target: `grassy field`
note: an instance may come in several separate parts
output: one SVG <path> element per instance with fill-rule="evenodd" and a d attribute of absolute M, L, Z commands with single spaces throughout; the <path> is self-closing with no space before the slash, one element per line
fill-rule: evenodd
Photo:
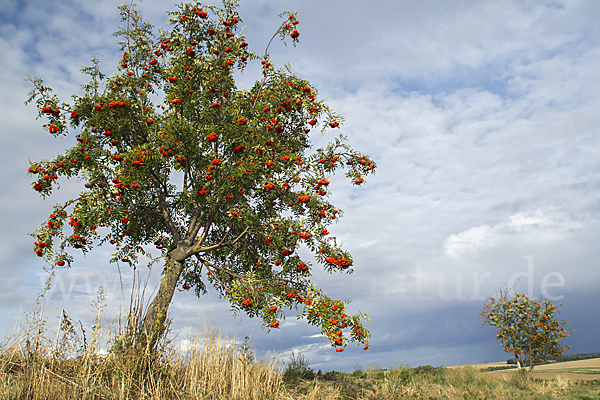
<path fill-rule="evenodd" d="M 553 379 L 559 376 L 570 379 L 571 381 L 590 380 L 600 380 L 600 358 L 580 360 L 575 361 L 559 362 L 541 365 L 535 367 L 533 372 L 532 377 L 538 379 Z M 501 377 L 510 377 L 516 373 L 516 368 L 512 369 L 486 372 L 484 374 Z"/>
<path fill-rule="evenodd" d="M 161 355 L 155 358 L 145 354 L 116 353 L 101 357 L 96 355 L 102 335 L 118 336 L 122 331 L 113 332 L 97 323 L 92 332 L 85 337 L 76 329 L 78 325 L 64 316 L 59 329 L 50 329 L 40 314 L 35 312 L 28 315 L 29 321 L 18 333 L 5 339 L 0 346 L 0 399 L 251 399 L 517 399 L 600 399 L 600 379 L 583 380 L 570 379 L 566 372 L 590 377 L 599 365 L 599 359 L 578 361 L 544 366 L 539 371 L 553 374 L 550 380 L 537 375 L 528 381 L 511 372 L 497 374 L 490 372 L 482 372 L 473 366 L 409 368 L 401 365 L 390 369 L 372 368 L 364 370 L 357 368 L 353 373 L 313 371 L 302 356 L 294 357 L 284 370 L 276 369 L 276 359 L 256 361 L 246 341 L 243 346 L 231 346 L 232 340 L 210 328 L 184 351 L 176 351 L 163 342 Z"/>

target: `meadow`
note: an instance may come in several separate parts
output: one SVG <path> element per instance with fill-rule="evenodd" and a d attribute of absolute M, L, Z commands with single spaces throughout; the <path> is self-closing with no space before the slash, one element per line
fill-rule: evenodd
<path fill-rule="evenodd" d="M 413 368 L 401 365 L 387 370 L 374 365 L 364 369 L 358 365 L 352 373 L 314 371 L 302 355 L 292 355 L 291 360 L 284 368 L 277 366 L 277 359 L 256 360 L 247 339 L 242 346 L 232 346 L 235 340 L 220 333 L 211 325 L 184 350 L 173 348 L 167 340 L 162 341 L 159 356 L 119 351 L 100 356 L 98 352 L 102 337 L 117 338 L 123 335 L 124 329 L 103 326 L 99 307 L 97 323 L 87 336 L 80 323 L 73 321 L 64 313 L 59 327 L 52 329 L 37 306 L 35 311 L 25 315 L 19 331 L 4 339 L 0 345 L 0 399 L 157 399 L 290 399 L 568 399 L 600 399 L 600 381 L 596 375 L 600 366 L 600 359 L 576 361 L 544 365 L 529 381 L 510 370 L 486 371 L 475 366 L 436 367 L 424 366 Z M 591 379 L 575 379 L 584 375 Z"/>

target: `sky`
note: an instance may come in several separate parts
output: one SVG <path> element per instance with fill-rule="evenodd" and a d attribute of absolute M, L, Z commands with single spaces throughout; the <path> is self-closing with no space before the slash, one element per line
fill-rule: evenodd
<path fill-rule="evenodd" d="M 599 352 L 600 304 L 597 287 L 600 282 L 600 81 L 597 74 L 600 63 L 600 3 L 592 0 L 520 1 L 412 1 L 306 0 L 241 0 L 240 9 L 250 49 L 260 54 L 280 23 L 279 12 L 298 10 L 300 44 L 295 48 L 277 41 L 269 48 L 276 68 L 288 61 L 296 75 L 309 81 L 345 120 L 342 130 L 354 148 L 373 157 L 378 167 L 361 188 L 351 185 L 341 172 L 330 179 L 331 200 L 345 215 L 328 229 L 354 257 L 354 274 L 333 274 L 314 268 L 314 282 L 333 298 L 353 300 L 348 306 L 351 315 L 360 311 L 372 317 L 366 325 L 372 334 L 370 352 L 352 344 L 339 354 L 316 329 L 290 311 L 278 330 L 262 331 L 258 319 L 232 314 L 228 301 L 219 299 L 214 289 L 199 299 L 191 292 L 176 292 L 169 310 L 173 322 L 170 338 L 183 349 L 211 323 L 238 342 L 248 335 L 257 357 L 279 356 L 280 363 L 289 361 L 291 353 L 302 354 L 314 370 L 352 372 L 355 368 L 462 364 L 503 361 L 509 358 L 495 339 L 495 329 L 483 325 L 479 315 L 487 298 L 506 285 L 535 299 L 561 303 L 559 318 L 569 321 L 568 330 L 578 329 L 563 341 L 573 347 L 567 354 Z M 57 140 L 44 131 L 34 105 L 24 106 L 31 84 L 23 80 L 25 73 L 42 78 L 64 102 L 80 91 L 85 78 L 79 71 L 96 51 L 104 74 L 115 72 L 121 55 L 113 33 L 119 25 L 118 0 L 95 2 L 36 0 L 0 0 L 0 141 L 1 162 L 0 211 L 0 326 L 6 327 L 3 337 L 9 337 L 33 309 L 46 279 L 43 261 L 31 251 L 34 239 L 30 236 L 57 203 L 78 195 L 82 182 L 61 180 L 61 189 L 44 201 L 31 187 L 32 179 L 27 176 L 28 161 L 52 158 L 74 144 L 74 134 Z M 100 286 L 105 290 L 105 321 L 114 322 L 121 311 L 128 309 L 134 273 L 130 268 L 109 263 L 110 250 L 98 247 L 84 257 L 78 256 L 72 269 L 59 270 L 44 301 L 44 314 L 54 326 L 62 309 L 89 332 L 96 316 L 94 305 Z M 169 1 L 147 0 L 137 5 L 147 21 L 167 29 L 166 12 L 176 9 Z M 160 266 L 139 266 L 137 282 L 146 283 L 146 301 L 160 281 Z M 239 78 L 238 87 L 250 87 L 260 74 L 257 60 Z M 318 146 L 335 137 L 316 134 L 312 142 Z"/>

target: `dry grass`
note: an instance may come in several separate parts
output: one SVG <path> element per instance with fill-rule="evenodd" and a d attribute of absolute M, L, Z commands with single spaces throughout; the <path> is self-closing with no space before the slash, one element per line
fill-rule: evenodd
<path fill-rule="evenodd" d="M 336 389 L 339 394 L 339 399 L 376 399 L 381 400 L 404 399 L 551 399 L 597 398 L 600 393 L 600 381 L 575 384 L 562 377 L 550 380 L 527 380 L 517 376 L 506 379 L 496 377 L 485 374 L 472 367 L 440 368 L 411 368 L 401 366 L 387 370 L 374 367 L 366 371 L 357 371 L 353 373 L 331 372 L 324 374 L 317 373 L 313 379 L 296 381 L 287 384 L 293 389 L 297 399 L 307 398 L 310 386 L 320 383 Z"/>
<path fill-rule="evenodd" d="M 113 342 L 124 335 L 122 330 L 115 334 L 98 323 L 94 326 L 90 340 L 86 339 L 84 328 L 72 322 L 63 310 L 60 324 L 55 335 L 47 336 L 50 331 L 41 309 L 26 315 L 25 328 L 4 340 L 0 346 L 0 399 L 251 399 L 286 398 L 288 391 L 284 387 L 281 373 L 275 367 L 276 360 L 249 362 L 246 354 L 242 354 L 230 339 L 211 327 L 203 337 L 193 338 L 185 351 L 176 351 L 167 347 L 164 340 L 158 356 L 129 350 L 112 352 L 105 356 L 98 356 L 98 345 L 103 335 L 109 335 L 108 342 Z M 102 311 L 99 307 L 97 322 L 102 320 Z"/>
<path fill-rule="evenodd" d="M 231 344 L 236 342 L 215 330 L 214 326 L 206 327 L 202 335 L 190 339 L 190 345 L 183 349 L 172 349 L 165 340 L 157 356 L 131 351 L 114 351 L 103 357 L 97 355 L 100 341 L 105 336 L 113 342 L 124 334 L 122 328 L 116 333 L 109 327 L 101 327 L 102 311 L 99 306 L 97 322 L 88 340 L 81 325 L 73 322 L 63 310 L 60 326 L 55 330 L 49 328 L 43 316 L 43 308 L 35 310 L 27 316 L 27 322 L 18 333 L 4 340 L 0 346 L 0 399 L 32 399 L 156 399 L 280 399 L 287 400 L 310 399 L 384 399 L 542 399 L 600 398 L 600 381 L 574 383 L 564 377 L 548 380 L 523 380 L 518 376 L 500 378 L 483 373 L 472 367 L 440 368 L 427 367 L 411 368 L 400 366 L 388 370 L 374 367 L 364 371 L 359 368 L 353 373 L 331 372 L 315 374 L 308 366 L 308 361 L 301 358 L 299 363 L 288 365 L 285 373 L 276 368 L 277 359 L 255 361 L 247 346 L 240 347 Z M 134 329 L 129 318 L 130 324 L 125 330 Z"/>

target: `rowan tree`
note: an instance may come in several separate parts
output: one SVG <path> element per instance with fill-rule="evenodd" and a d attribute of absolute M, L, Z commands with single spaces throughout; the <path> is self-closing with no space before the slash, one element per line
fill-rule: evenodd
<path fill-rule="evenodd" d="M 98 245 L 115 246 L 112 261 L 135 266 L 141 256 L 153 257 L 144 246 L 155 245 L 165 262 L 159 289 L 147 310 L 138 342 L 153 347 L 166 330 L 168 308 L 176 289 L 194 289 L 198 296 L 205 293 L 207 284 L 213 285 L 231 304 L 233 310 L 260 317 L 263 329 L 277 328 L 285 316 L 284 309 L 295 309 L 326 336 L 338 351 L 343 351 L 348 341 L 358 341 L 368 350 L 370 334 L 360 321 L 368 315 L 347 315 L 346 301 L 332 299 L 311 282 L 312 262 L 299 256 L 296 250 L 303 244 L 327 271 L 352 273 L 353 258 L 329 234 L 327 227 L 341 217 L 343 212 L 329 202 L 330 178 L 339 167 L 347 169 L 345 174 L 355 186 L 365 184 L 364 177 L 375 170 L 376 164 L 366 155 L 353 150 L 342 133 L 324 147 L 313 150 L 309 137 L 310 130 L 339 131 L 344 120 L 319 97 L 315 86 L 293 74 L 290 68 L 276 69 L 267 49 L 262 57 L 249 51 L 235 0 L 223 0 L 223 8 L 197 3 L 182 4 L 170 17 L 171 31 L 156 33 L 133 6 L 120 6 L 122 25 L 118 32 L 122 55 L 117 72 L 108 77 L 100 71 L 98 58 L 81 70 L 91 77 L 80 95 L 74 95 L 71 103 L 61 102 L 39 78 L 30 79 L 34 85 L 27 103 L 35 100 L 41 116 L 47 116 L 46 131 L 55 136 L 75 134 L 78 143 L 53 159 L 30 163 L 29 173 L 36 177 L 33 188 L 46 198 L 60 176 L 84 180 L 81 195 L 58 206 L 33 235 L 36 239 L 34 251 L 51 265 L 49 271 L 74 264 L 73 249 L 86 253 Z M 242 72 L 249 62 L 260 62 L 262 75 L 250 89 L 237 88 L 233 71 Z M 273 35 L 296 45 L 299 36 L 296 12 L 280 14 L 285 19 Z"/>
<path fill-rule="evenodd" d="M 523 294 L 516 294 L 510 299 L 507 288 L 496 297 L 489 297 L 480 316 L 485 319 L 483 325 L 488 324 L 494 327 L 498 330 L 496 337 L 507 352 L 515 356 L 519 372 L 529 375 L 537 364 L 544 361 L 550 356 L 561 356 L 571 346 L 563 346 L 560 341 L 569 335 L 563 327 L 568 321 L 558 321 L 554 316 L 558 312 L 555 306 L 549 301 L 536 302 Z"/>

